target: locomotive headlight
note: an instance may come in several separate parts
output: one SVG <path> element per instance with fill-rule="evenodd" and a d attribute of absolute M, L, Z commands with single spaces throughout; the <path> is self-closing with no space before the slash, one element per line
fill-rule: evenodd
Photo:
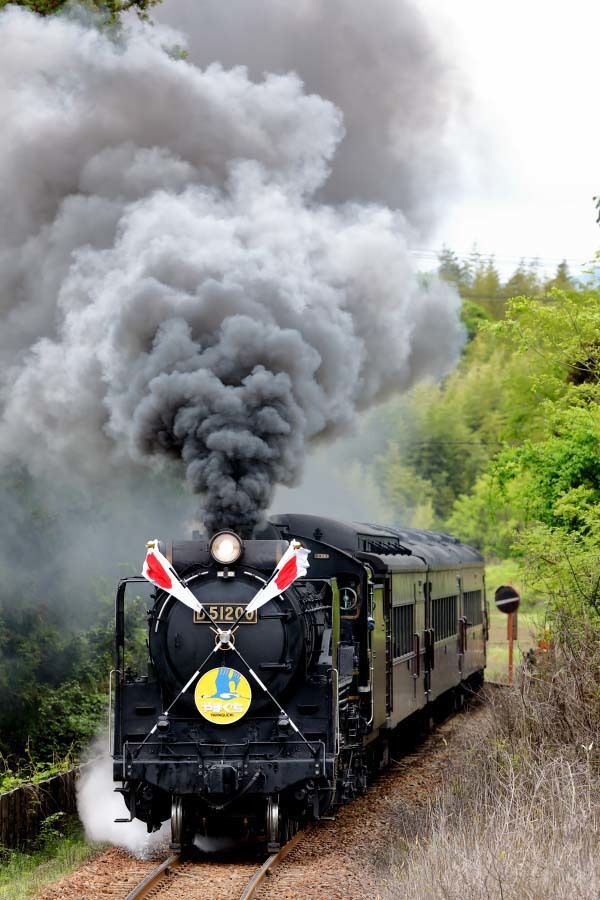
<path fill-rule="evenodd" d="M 213 558 L 218 562 L 225 565 L 231 564 L 237 561 L 241 555 L 243 548 L 242 540 L 234 532 L 223 531 L 215 535 L 212 539 L 210 545 L 210 552 Z"/>

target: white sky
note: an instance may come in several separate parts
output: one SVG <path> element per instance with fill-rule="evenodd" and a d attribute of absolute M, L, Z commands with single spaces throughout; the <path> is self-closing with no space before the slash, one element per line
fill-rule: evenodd
<path fill-rule="evenodd" d="M 600 33 L 600 5 L 591 0 L 571 0 L 567 3 L 550 0 L 503 0 L 495 3 L 480 0 L 423 0 L 419 4 L 427 12 L 434 4 L 455 33 L 451 43 L 459 48 L 458 59 L 475 96 L 476 120 L 491 141 L 484 154 L 490 164 L 476 175 L 471 188 L 453 208 L 427 246 L 438 247 L 444 242 L 459 252 L 467 252 L 476 240 L 481 250 L 495 252 L 499 267 L 513 271 L 519 256 L 539 256 L 550 269 L 565 256 L 576 272 L 576 262 L 589 260 L 600 247 L 600 229 L 596 223 L 592 197 L 600 192 L 600 80 L 597 75 Z"/>

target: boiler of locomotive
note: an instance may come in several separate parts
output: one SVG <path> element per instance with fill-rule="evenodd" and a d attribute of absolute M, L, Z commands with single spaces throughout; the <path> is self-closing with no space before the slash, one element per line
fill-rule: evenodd
<path fill-rule="evenodd" d="M 159 545 L 181 578 L 186 583 L 202 606 L 202 612 L 195 611 L 159 589 L 149 620 L 149 645 L 151 661 L 163 691 L 163 703 L 167 704 L 178 695 L 195 672 L 222 670 L 242 675 L 251 685 L 251 703 L 247 715 L 264 714 L 264 707 L 270 703 L 267 693 L 258 688 L 252 670 L 273 696 L 285 698 L 301 666 L 305 647 L 304 627 L 298 592 L 293 585 L 284 592 L 254 611 L 246 612 L 247 605 L 268 580 L 288 546 L 286 541 L 244 541 L 232 532 L 221 532 L 210 540 L 181 541 L 169 546 Z M 185 692 L 177 702 L 176 713 L 180 715 L 197 715 L 194 689 Z M 224 641 L 222 635 L 227 633 L 231 635 Z"/>

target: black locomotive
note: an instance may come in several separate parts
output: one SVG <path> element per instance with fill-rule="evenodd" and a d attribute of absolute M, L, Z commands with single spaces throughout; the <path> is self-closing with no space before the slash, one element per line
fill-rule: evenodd
<path fill-rule="evenodd" d="M 114 676 L 114 773 L 132 818 L 142 819 L 151 831 L 171 817 L 173 847 L 180 848 L 200 842 L 202 836 L 230 835 L 237 842 L 263 840 L 272 851 L 306 818 L 319 817 L 365 790 L 369 775 L 386 764 L 392 739 L 416 716 L 428 715 L 435 702 L 460 699 L 463 690 L 481 685 L 486 656 L 487 614 L 483 560 L 477 551 L 444 534 L 336 521 L 308 515 L 275 516 L 257 539 L 243 541 L 231 533 L 226 541 L 238 549 L 238 559 L 225 563 L 208 539 L 158 545 L 181 578 L 203 605 L 205 613 L 196 612 L 158 588 L 148 617 L 149 657 L 147 674 L 139 675 L 126 667 L 125 593 L 135 578 L 120 582 L 116 605 L 116 660 Z M 308 575 L 256 611 L 245 613 L 249 602 L 270 574 L 293 538 L 310 551 Z"/>

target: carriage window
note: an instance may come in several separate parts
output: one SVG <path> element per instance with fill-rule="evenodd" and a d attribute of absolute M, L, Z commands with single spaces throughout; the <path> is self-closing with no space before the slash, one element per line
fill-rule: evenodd
<path fill-rule="evenodd" d="M 411 651 L 412 649 L 414 626 L 414 605 L 408 604 L 403 606 L 393 607 L 392 617 L 393 633 L 392 632 L 393 644 L 393 657 L 397 658 Z"/>
<path fill-rule="evenodd" d="M 464 613 L 469 625 L 479 625 L 483 622 L 482 599 L 482 594 L 481 590 L 468 591 L 464 593 Z"/>
<path fill-rule="evenodd" d="M 435 634 L 435 640 L 439 641 L 449 637 L 457 633 L 457 613 L 456 611 L 457 595 L 432 599 L 432 624 Z"/>

